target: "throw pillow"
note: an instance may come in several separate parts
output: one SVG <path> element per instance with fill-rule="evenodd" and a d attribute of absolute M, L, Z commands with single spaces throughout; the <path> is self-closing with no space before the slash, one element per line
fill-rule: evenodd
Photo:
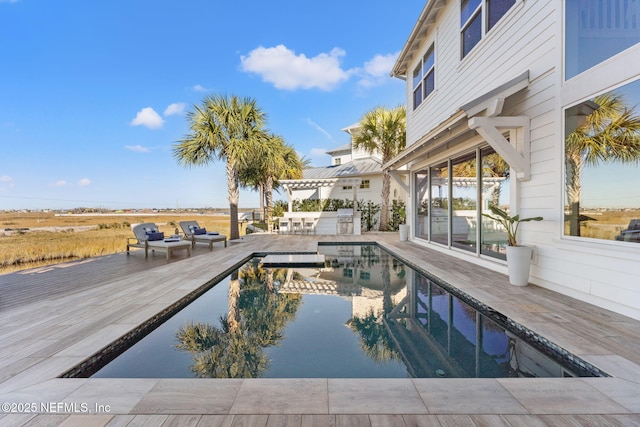
<path fill-rule="evenodd" d="M 146 235 L 147 235 L 147 239 L 148 241 L 152 241 L 163 240 L 164 238 L 164 232 L 147 232 Z"/>

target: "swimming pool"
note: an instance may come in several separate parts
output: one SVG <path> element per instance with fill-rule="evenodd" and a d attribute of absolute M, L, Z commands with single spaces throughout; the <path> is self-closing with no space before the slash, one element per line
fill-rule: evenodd
<path fill-rule="evenodd" d="M 249 259 L 209 289 L 203 289 L 193 301 L 178 304 L 170 317 L 150 332 L 142 328 L 138 337 L 126 341 L 138 341 L 125 350 L 123 344 L 114 344 L 107 354 L 98 354 L 65 375 L 110 378 L 194 378 L 279 378 L 530 377 L 600 376 L 606 374 L 466 295 L 417 267 L 408 265 L 376 245 L 341 245 L 319 245 L 319 252 L 326 258 L 322 266 L 264 266 L 262 255 Z"/>

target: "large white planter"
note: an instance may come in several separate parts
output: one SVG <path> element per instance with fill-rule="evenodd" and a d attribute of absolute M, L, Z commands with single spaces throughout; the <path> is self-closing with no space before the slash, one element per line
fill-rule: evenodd
<path fill-rule="evenodd" d="M 406 241 L 408 240 L 409 232 L 409 225 L 407 224 L 400 224 L 399 227 L 400 241 Z"/>
<path fill-rule="evenodd" d="M 512 285 L 521 286 L 526 286 L 529 281 L 530 266 L 532 257 L 532 248 L 525 246 L 507 246 L 506 249 L 509 280 Z"/>

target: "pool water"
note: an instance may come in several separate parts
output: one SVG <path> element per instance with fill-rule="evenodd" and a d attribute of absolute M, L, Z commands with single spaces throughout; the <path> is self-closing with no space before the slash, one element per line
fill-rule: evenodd
<path fill-rule="evenodd" d="M 410 267 L 376 245 L 322 245 L 318 251 L 327 257 L 323 268 L 263 268 L 260 257 L 251 259 L 106 365 L 92 370 L 94 377 L 119 378 L 259 378 L 287 378 L 528 377 L 593 376 L 603 374 L 574 356 L 530 333 L 502 316 L 483 307 L 472 307 L 470 299 L 425 272 Z"/>

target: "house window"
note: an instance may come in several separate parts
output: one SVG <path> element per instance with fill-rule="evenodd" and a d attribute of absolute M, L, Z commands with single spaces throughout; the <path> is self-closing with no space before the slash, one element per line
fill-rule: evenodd
<path fill-rule="evenodd" d="M 362 180 L 359 187 L 361 189 L 369 189 L 370 187 L 370 181 L 368 180 Z"/>
<path fill-rule="evenodd" d="M 477 170 L 476 151 L 455 159 L 452 163 L 452 241 L 452 246 L 472 252 L 476 252 L 477 244 L 476 236 L 477 208 Z"/>
<path fill-rule="evenodd" d="M 638 43 L 640 39 L 640 0 L 618 0 L 586 1 L 565 0 L 565 79 L 569 79 Z"/>
<path fill-rule="evenodd" d="M 341 158 L 335 158 L 334 161 L 334 165 L 341 165 Z"/>
<path fill-rule="evenodd" d="M 360 280 L 366 281 L 370 281 L 370 272 L 364 271 L 360 271 L 360 275 L 359 276 Z"/>
<path fill-rule="evenodd" d="M 353 269 L 348 268 L 344 268 L 346 269 L 343 269 L 343 277 L 352 278 L 353 276 Z"/>
<path fill-rule="evenodd" d="M 414 210 L 415 214 L 415 237 L 428 240 L 429 236 L 428 234 L 429 222 L 429 189 L 428 170 L 424 170 L 416 173 L 414 178 L 415 182 L 415 195 L 416 205 Z"/>
<path fill-rule="evenodd" d="M 421 60 L 420 64 L 414 69 L 413 76 L 413 109 L 417 108 L 435 89 L 435 54 L 434 45 L 431 46 Z"/>
<path fill-rule="evenodd" d="M 449 164 L 448 161 L 430 168 L 431 184 L 431 202 L 429 211 L 430 223 L 430 240 L 444 245 L 448 245 L 449 227 L 449 214 L 448 216 L 450 202 L 449 189 Z"/>
<path fill-rule="evenodd" d="M 413 94 L 413 108 L 415 109 L 421 104 L 423 99 L 422 94 L 422 81 L 421 77 L 422 63 L 414 69 L 413 74 L 413 85 L 414 89 Z"/>
<path fill-rule="evenodd" d="M 415 237 L 481 255 L 504 259 L 507 242 L 506 232 L 498 223 L 481 215 L 490 212 L 489 205 L 496 205 L 509 212 L 510 189 L 509 166 L 493 149 L 487 147 L 439 164 L 418 172 L 414 175 L 415 225 Z"/>
<path fill-rule="evenodd" d="M 464 58 L 478 43 L 485 34 L 493 28 L 496 24 L 516 2 L 516 0 L 463 0 L 461 4 L 461 34 L 462 58 Z M 487 13 L 482 13 L 484 8 Z"/>
<path fill-rule="evenodd" d="M 344 186 L 343 185 L 342 190 L 346 191 L 347 190 L 351 190 L 354 188 L 351 186 Z"/>
<path fill-rule="evenodd" d="M 435 86 L 435 61 L 434 46 L 432 45 L 423 58 L 423 84 L 424 96 L 425 100 L 434 90 Z"/>
<path fill-rule="evenodd" d="M 481 178 L 481 189 L 480 193 L 481 201 L 480 214 L 491 214 L 489 206 L 494 205 L 509 213 L 510 209 L 510 168 L 506 161 L 490 147 L 480 150 Z M 506 230 L 496 221 L 481 215 L 479 219 L 481 225 L 480 234 L 480 254 L 506 260 L 506 248 L 508 241 Z"/>
<path fill-rule="evenodd" d="M 565 109 L 565 216 L 564 235 L 585 238 L 640 243 L 640 106 L 640 79 L 626 85 Z"/>

